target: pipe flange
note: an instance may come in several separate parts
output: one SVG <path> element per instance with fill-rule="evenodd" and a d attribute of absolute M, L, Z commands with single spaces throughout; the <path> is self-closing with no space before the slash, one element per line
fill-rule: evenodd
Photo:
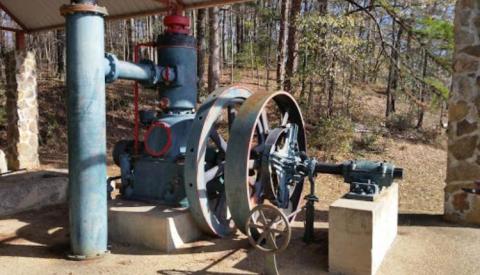
<path fill-rule="evenodd" d="M 110 254 L 110 250 L 107 250 L 103 252 L 90 255 L 84 255 L 68 254 L 66 255 L 68 259 L 75 261 L 80 261 L 96 259 L 101 258 L 109 254 Z"/>
<path fill-rule="evenodd" d="M 64 5 L 60 8 L 60 12 L 62 16 L 64 16 L 76 13 L 92 13 L 97 14 L 103 16 L 107 16 L 108 12 L 106 8 L 104 7 L 92 4 L 70 4 L 68 5 Z"/>
<path fill-rule="evenodd" d="M 161 74 L 160 69 L 158 66 L 157 67 L 153 61 L 147 59 L 143 59 L 141 60 L 140 60 L 139 64 L 146 65 L 150 68 L 151 72 L 151 77 L 150 81 L 143 83 L 141 83 L 145 86 L 155 86 L 160 80 Z"/>
<path fill-rule="evenodd" d="M 114 54 L 109 53 L 105 53 L 105 58 L 108 60 L 109 64 L 108 64 L 110 68 L 109 72 L 105 75 L 105 82 L 107 83 L 111 83 L 118 79 L 120 73 L 117 69 L 118 59 Z"/>

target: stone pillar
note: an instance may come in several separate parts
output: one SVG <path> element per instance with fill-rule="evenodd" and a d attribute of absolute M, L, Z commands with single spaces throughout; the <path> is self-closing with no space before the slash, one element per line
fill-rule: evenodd
<path fill-rule="evenodd" d="M 480 224 L 480 195 L 464 192 L 461 188 L 475 188 L 474 180 L 480 180 L 480 100 L 480 2 L 475 0 L 458 0 L 456 5 L 455 26 L 455 41 L 454 68 L 452 90 L 449 105 L 449 130 L 447 180 L 447 185 L 445 189 L 445 218 L 450 221 Z"/>
<path fill-rule="evenodd" d="M 6 57 L 6 67 L 7 89 L 6 93 L 7 99 L 7 118 L 8 122 L 7 133 L 7 155 L 8 165 L 10 170 L 26 169 L 33 169 L 38 168 L 39 164 L 38 146 L 38 116 L 36 62 L 34 52 L 20 49 L 16 51 L 8 53 Z"/>

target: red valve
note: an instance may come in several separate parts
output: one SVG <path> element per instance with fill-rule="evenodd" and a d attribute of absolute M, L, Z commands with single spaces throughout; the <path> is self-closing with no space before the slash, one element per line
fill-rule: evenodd
<path fill-rule="evenodd" d="M 167 27 L 166 32 L 169 33 L 185 34 L 189 34 L 189 31 L 190 21 L 188 17 L 179 15 L 168 15 L 170 16 L 165 16 L 164 21 L 164 25 Z"/>

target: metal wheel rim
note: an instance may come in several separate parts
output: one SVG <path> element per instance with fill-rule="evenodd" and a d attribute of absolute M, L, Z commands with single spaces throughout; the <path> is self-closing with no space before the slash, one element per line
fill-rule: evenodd
<path fill-rule="evenodd" d="M 207 182 L 205 182 L 205 171 L 203 167 L 207 147 L 207 143 L 210 136 L 210 131 L 226 106 L 234 99 L 247 99 L 252 93 L 245 88 L 233 86 L 235 87 L 222 88 L 215 91 L 208 97 L 198 110 L 191 129 L 187 143 L 184 174 L 185 180 L 185 188 L 192 215 L 194 219 L 202 230 L 206 233 L 213 236 L 224 236 L 230 234 L 232 229 L 229 226 L 222 223 L 219 220 L 210 209 L 209 202 L 207 196 Z"/>
<path fill-rule="evenodd" d="M 226 184 L 225 189 L 227 197 L 227 201 L 230 207 L 230 212 L 235 223 L 244 234 L 247 234 L 245 227 L 250 212 L 255 205 L 251 204 L 248 183 L 249 161 L 251 146 L 250 142 L 253 138 L 257 121 L 262 114 L 263 110 L 272 99 L 282 111 L 288 111 L 291 120 L 299 126 L 299 146 L 301 151 L 306 151 L 306 139 L 303 120 L 299 107 L 294 98 L 288 92 L 279 91 L 272 93 L 257 93 L 248 98 L 241 107 L 230 131 L 231 136 L 227 150 L 225 169 L 225 178 Z M 293 212 L 297 210 L 301 199 L 301 192 L 303 188 L 303 182 L 296 192 L 298 199 L 298 204 L 290 210 Z"/>
<path fill-rule="evenodd" d="M 251 212 L 245 226 L 245 230 L 247 233 L 248 239 L 251 245 L 256 248 L 264 252 L 281 252 L 287 248 L 291 238 L 291 229 L 287 216 L 277 208 L 271 205 L 263 204 L 261 205 L 257 205 Z M 271 233 L 267 231 L 265 235 L 269 236 L 256 236 L 251 232 L 254 232 L 252 228 L 256 227 L 256 221 L 254 216 L 257 212 L 261 213 L 265 211 L 264 208 L 274 212 L 280 219 L 277 224 L 281 222 L 285 224 L 285 230 L 282 231 L 279 236 L 276 236 Z M 264 238 L 266 242 L 273 242 L 274 247 L 266 247 L 259 244 L 264 240 L 258 238 Z M 280 246 L 277 245 L 277 241 L 279 237 L 283 237 L 283 241 L 282 241 Z M 261 220 L 261 217 L 257 218 Z"/>

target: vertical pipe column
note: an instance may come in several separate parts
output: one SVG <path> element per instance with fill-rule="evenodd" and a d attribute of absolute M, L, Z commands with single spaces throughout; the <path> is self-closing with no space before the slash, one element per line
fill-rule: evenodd
<path fill-rule="evenodd" d="M 61 12 L 66 18 L 67 73 L 66 77 L 68 94 L 68 146 L 69 184 L 69 206 L 70 228 L 71 258 L 76 259 L 86 259 L 101 256 L 107 252 L 107 200 L 106 177 L 106 125 L 104 47 L 104 16 L 107 10 L 96 5 L 97 0 L 72 0 L 70 5 L 63 6 Z"/>

